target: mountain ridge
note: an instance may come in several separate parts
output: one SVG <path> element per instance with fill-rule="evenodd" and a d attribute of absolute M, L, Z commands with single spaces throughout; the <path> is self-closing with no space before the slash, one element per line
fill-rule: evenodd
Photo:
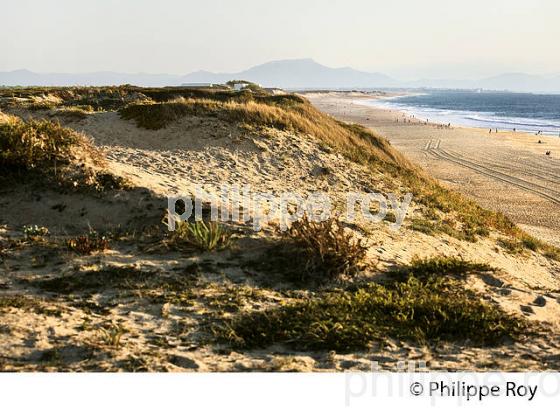
<path fill-rule="evenodd" d="M 505 73 L 476 80 L 465 80 L 449 78 L 428 78 L 411 81 L 400 81 L 382 73 L 361 71 L 347 66 L 334 68 L 323 65 L 309 58 L 295 59 L 276 60 L 253 66 L 245 70 L 231 73 L 218 73 L 205 70 L 199 70 L 183 75 L 170 74 L 126 73 L 107 71 L 100 71 L 85 73 L 39 73 L 24 69 L 0 72 L 0 86 L 73 86 L 77 85 L 92 86 L 129 84 L 141 86 L 178 86 L 191 83 L 224 83 L 230 80 L 241 79 L 254 82 L 266 87 L 277 87 L 291 89 L 315 89 L 319 88 L 334 89 L 369 88 L 448 88 L 471 89 L 504 90 L 516 92 L 560 93 L 560 75 L 545 76 L 514 72 Z"/>

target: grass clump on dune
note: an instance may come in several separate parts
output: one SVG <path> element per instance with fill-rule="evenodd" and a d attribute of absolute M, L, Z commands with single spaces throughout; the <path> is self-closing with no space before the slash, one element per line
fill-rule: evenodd
<path fill-rule="evenodd" d="M 82 136 L 71 130 L 63 127 L 58 123 L 45 120 L 26 122 L 14 116 L 5 116 L 0 119 L 0 166 L 8 170 L 29 170 L 44 167 L 51 168 L 68 163 L 72 155 L 72 149 L 78 144 L 83 142 Z"/>
<path fill-rule="evenodd" d="M 96 149 L 87 137 L 69 128 L 61 126 L 59 122 L 46 120 L 35 120 L 25 121 L 18 117 L 0 113 L 0 167 L 3 171 L 0 176 L 8 180 L 19 177 L 39 176 L 43 181 L 55 182 L 57 186 L 74 189 L 86 187 L 101 191 L 112 189 L 126 189 L 131 188 L 128 180 L 105 171 L 105 162 L 100 151 Z"/>
<path fill-rule="evenodd" d="M 164 272 L 152 270 L 142 270 L 132 265 L 116 266 L 108 265 L 99 270 L 91 270 L 74 272 L 62 275 L 31 280 L 27 279 L 21 282 L 43 290 L 61 295 L 85 292 L 97 292 L 123 290 L 144 290 L 148 296 L 151 292 L 164 295 L 164 299 L 175 297 L 178 292 L 188 293 L 192 285 L 192 279 L 185 275 L 179 275 L 169 272 Z"/>
<path fill-rule="evenodd" d="M 66 243 L 68 249 L 81 255 L 89 255 L 95 252 L 102 252 L 109 249 L 109 242 L 108 238 L 94 231 L 92 231 L 87 234 L 68 239 Z"/>
<path fill-rule="evenodd" d="M 93 108 L 90 106 L 85 106 L 81 107 L 64 107 L 57 110 L 54 114 L 54 116 L 62 118 L 66 120 L 82 120 L 87 118 L 93 112 Z"/>
<path fill-rule="evenodd" d="M 29 282 L 33 285 L 48 292 L 64 294 L 86 291 L 99 291 L 105 289 L 132 289 L 139 284 L 142 284 L 155 275 L 153 272 L 144 272 L 130 266 L 124 266 L 120 267 L 108 267 L 99 271 L 94 271 L 80 272 L 51 278 L 47 278 Z"/>
<path fill-rule="evenodd" d="M 265 254 L 258 265 L 260 269 L 280 275 L 291 282 L 300 284 L 311 283 L 321 283 L 355 275 L 364 267 L 367 247 L 350 233 L 346 232 L 341 222 L 333 218 L 320 222 L 314 222 L 305 217 L 293 223 L 287 231 L 283 232 L 280 242 Z"/>
<path fill-rule="evenodd" d="M 350 290 L 339 289 L 317 293 L 308 299 L 261 311 L 245 313 L 226 321 L 224 325 L 215 329 L 218 339 L 241 349 L 263 348 L 276 343 L 283 344 L 301 350 L 334 350 L 338 352 L 348 352 L 368 349 L 376 341 L 381 341 L 387 337 L 419 343 L 446 341 L 465 343 L 481 346 L 498 344 L 516 338 L 530 329 L 524 319 L 504 312 L 500 307 L 483 301 L 478 293 L 465 288 L 459 277 L 468 273 L 492 270 L 488 265 L 469 262 L 456 258 L 437 257 L 432 259 L 417 260 L 401 270 L 401 276 L 384 284 L 369 283 Z"/>
<path fill-rule="evenodd" d="M 203 251 L 209 251 L 222 250 L 228 248 L 232 243 L 232 233 L 223 225 L 216 222 L 194 221 L 195 222 L 183 221 L 175 221 L 175 230 L 170 233 L 170 241 L 173 246 L 181 250 L 194 248 Z"/>

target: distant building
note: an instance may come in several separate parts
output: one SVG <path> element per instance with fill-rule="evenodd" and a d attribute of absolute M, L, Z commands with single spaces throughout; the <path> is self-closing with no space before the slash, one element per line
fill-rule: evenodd
<path fill-rule="evenodd" d="M 239 91 L 247 89 L 252 90 L 261 88 L 261 86 L 260 85 L 249 81 L 241 80 L 230 80 L 232 81 L 228 81 L 225 85 L 229 87 L 235 91 Z"/>

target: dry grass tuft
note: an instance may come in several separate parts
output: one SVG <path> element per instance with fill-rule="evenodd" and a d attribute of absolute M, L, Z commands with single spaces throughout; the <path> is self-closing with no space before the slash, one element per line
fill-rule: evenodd
<path fill-rule="evenodd" d="M 105 236 L 101 235 L 94 231 L 90 231 L 87 235 L 81 235 L 66 241 L 66 244 L 69 250 L 73 251 L 81 255 L 89 255 L 95 252 L 102 252 L 109 249 L 109 240 Z"/>
<path fill-rule="evenodd" d="M 86 144 L 85 138 L 73 131 L 63 127 L 58 123 L 45 120 L 25 122 L 18 117 L 6 116 L 0 120 L 0 166 L 8 170 L 29 170 L 41 167 L 54 169 L 69 162 L 73 155 L 73 148 L 77 145 Z"/>
<path fill-rule="evenodd" d="M 324 278 L 332 279 L 344 276 L 354 276 L 363 266 L 366 255 L 367 249 L 360 240 L 354 238 L 351 233 L 346 232 L 341 222 L 332 218 L 323 222 L 312 222 L 306 217 L 293 223 L 289 229 L 285 232 L 284 237 L 288 247 L 293 247 L 294 254 L 301 264 L 300 269 L 301 280 Z"/>
<path fill-rule="evenodd" d="M 259 270 L 279 275 L 283 278 L 295 284 L 307 284 L 311 283 L 320 284 L 333 280 L 354 276 L 364 268 L 367 250 L 363 243 L 345 230 L 341 222 L 335 219 L 331 219 L 321 222 L 313 222 L 306 217 L 293 223 L 289 229 L 282 234 L 282 239 L 259 260 L 255 266 Z"/>

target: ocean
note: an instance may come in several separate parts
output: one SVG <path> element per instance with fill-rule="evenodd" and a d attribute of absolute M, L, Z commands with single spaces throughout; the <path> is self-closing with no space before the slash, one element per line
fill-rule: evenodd
<path fill-rule="evenodd" d="M 560 136 L 560 95 L 529 94 L 521 93 L 458 91 L 437 91 L 382 99 L 355 101 L 359 103 L 380 107 L 400 110 L 424 120 L 429 118 L 429 121 L 462 126 L 508 130 L 515 130 L 536 133 L 540 131 L 544 134 Z"/>

